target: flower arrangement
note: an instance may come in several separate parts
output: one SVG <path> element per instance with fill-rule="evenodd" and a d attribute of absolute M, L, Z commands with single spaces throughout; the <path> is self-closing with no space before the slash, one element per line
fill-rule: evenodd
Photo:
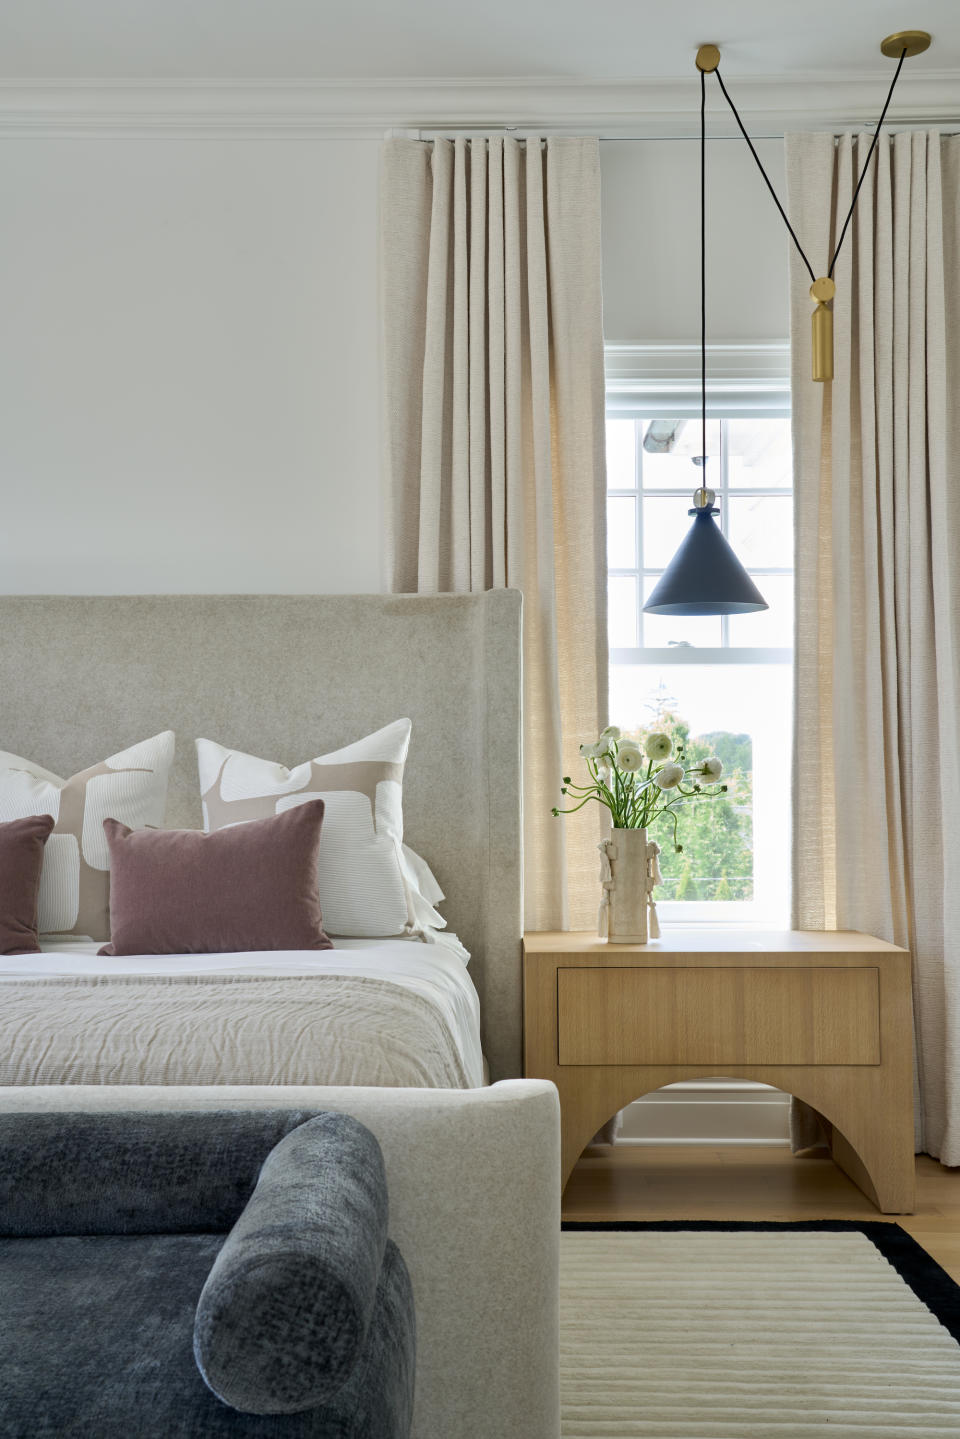
<path fill-rule="evenodd" d="M 570 809 L 552 808 L 553 816 L 575 813 L 593 800 L 608 807 L 614 829 L 646 829 L 661 816 L 672 822 L 674 850 L 682 853 L 677 837 L 677 825 L 684 805 L 719 797 L 727 791 L 727 784 L 719 784 L 723 769 L 722 761 L 713 756 L 696 765 L 686 767 L 682 743 L 675 748 L 667 733 L 652 732 L 640 743 L 622 737 L 618 727 L 607 726 L 595 744 L 579 746 L 591 779 L 587 785 L 575 784 L 570 777 L 564 777 L 561 792 L 575 802 Z"/>

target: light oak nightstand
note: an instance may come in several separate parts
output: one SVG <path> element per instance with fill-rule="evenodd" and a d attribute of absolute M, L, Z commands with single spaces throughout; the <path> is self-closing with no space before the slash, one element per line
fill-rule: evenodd
<path fill-rule="evenodd" d="M 587 1142 L 614 1113 L 645 1093 L 675 1081 L 712 1076 L 754 1079 L 777 1087 L 812 1105 L 830 1122 L 832 1157 L 884 1213 L 910 1213 L 914 1206 L 913 1027 L 909 952 L 856 932 L 741 931 L 699 928 L 671 930 L 646 945 L 615 944 L 584 933 L 527 933 L 524 938 L 524 1075 L 551 1079 L 559 1088 L 562 1116 L 562 1180 L 564 1185 Z"/>

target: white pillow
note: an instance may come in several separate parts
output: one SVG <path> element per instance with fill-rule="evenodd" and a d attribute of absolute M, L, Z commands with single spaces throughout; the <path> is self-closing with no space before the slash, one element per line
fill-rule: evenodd
<path fill-rule="evenodd" d="M 426 860 L 404 843 L 402 853 L 412 873 L 411 879 L 426 902 L 432 907 L 443 901 L 446 896 Z M 437 919 L 442 926 L 447 922 L 438 915 Z"/>
<path fill-rule="evenodd" d="M 410 719 L 400 719 L 367 737 L 330 754 L 311 759 L 292 769 L 201 739 L 196 740 L 205 831 L 210 832 L 235 824 L 272 815 L 319 796 L 326 806 L 321 838 L 318 879 L 324 927 L 329 934 L 348 936 L 380 936 L 421 933 L 425 917 L 415 894 L 416 878 L 403 856 L 402 778 L 411 732 Z"/>
<path fill-rule="evenodd" d="M 23 758 L 0 750 L 0 822 L 38 814 L 51 814 L 57 822 L 45 846 L 39 893 L 39 930 L 41 934 L 105 941 L 109 939 L 109 852 L 101 822 L 110 816 L 134 829 L 163 824 L 169 771 L 173 760 L 175 736 L 168 730 L 116 754 L 66 780 Z"/>

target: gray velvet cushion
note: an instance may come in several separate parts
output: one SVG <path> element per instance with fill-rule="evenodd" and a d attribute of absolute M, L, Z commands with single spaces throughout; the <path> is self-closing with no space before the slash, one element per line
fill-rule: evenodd
<path fill-rule="evenodd" d="M 183 1234 L 0 1239 L 0 1436 L 4 1439 L 257 1439 L 408 1439 L 411 1424 L 414 1378 L 413 1315 L 409 1279 L 392 1245 L 387 1248 L 372 1322 L 363 1353 L 348 1382 L 328 1405 L 291 1415 L 242 1414 L 222 1404 L 204 1384 L 192 1355 L 193 1318 L 201 1290 L 224 1236 Z"/>
<path fill-rule="evenodd" d="M 278 1141 L 318 1111 L 290 1110 L 248 1111 L 0 1114 L 0 1234 L 20 1236 L 200 1232 L 224 1233 L 235 1223 L 254 1188 L 264 1160 Z"/>
<path fill-rule="evenodd" d="M 252 1195 L 223 1246 L 200 1295 L 194 1331 L 194 1349 L 198 1365 L 209 1387 L 225 1402 L 242 1411 L 262 1414 L 295 1412 L 325 1403 L 345 1384 L 361 1356 L 374 1308 L 387 1240 L 387 1189 L 383 1159 L 377 1140 L 361 1123 L 344 1114 L 324 1114 L 296 1128 L 269 1154 Z M 390 1264 L 403 1263 L 395 1252 Z"/>

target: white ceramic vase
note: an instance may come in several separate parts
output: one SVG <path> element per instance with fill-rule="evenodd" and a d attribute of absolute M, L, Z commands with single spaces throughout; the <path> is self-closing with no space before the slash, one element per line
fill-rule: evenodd
<path fill-rule="evenodd" d="M 636 943 L 643 944 L 660 935 L 653 895 L 654 886 L 662 881 L 658 861 L 660 846 L 648 839 L 647 829 L 617 829 L 600 844 L 602 894 L 598 927 L 601 936 L 612 942 Z"/>

